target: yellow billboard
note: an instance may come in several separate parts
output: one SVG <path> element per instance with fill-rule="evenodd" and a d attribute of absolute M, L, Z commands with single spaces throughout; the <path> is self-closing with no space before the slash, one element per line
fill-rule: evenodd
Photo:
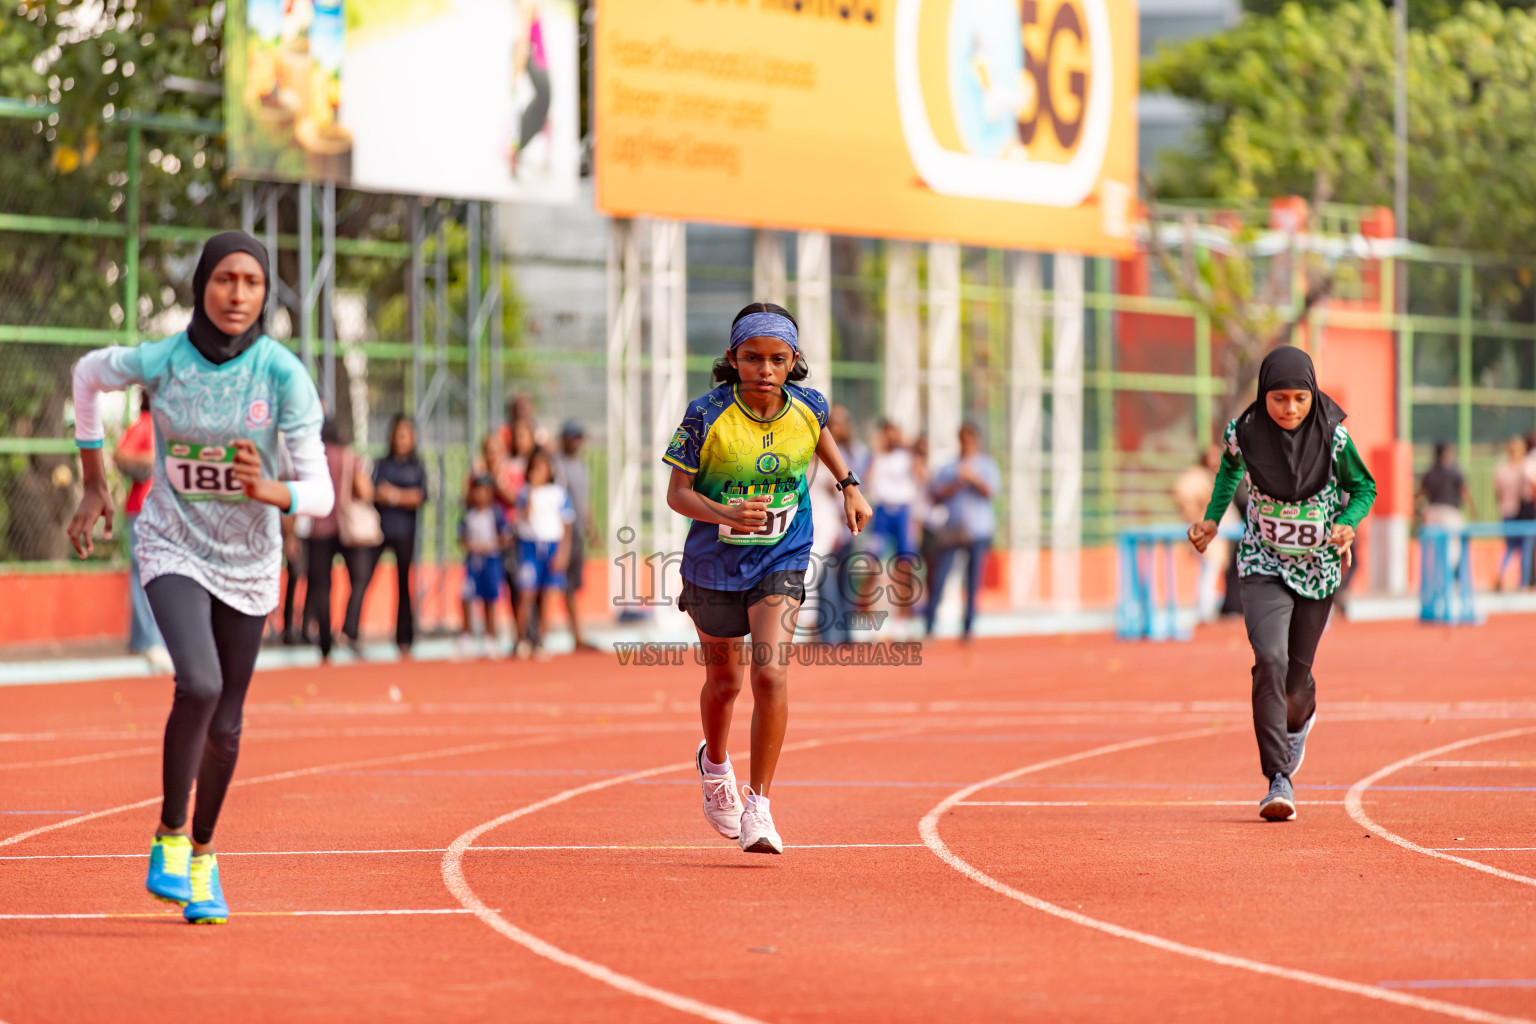
<path fill-rule="evenodd" d="M 602 211 L 619 216 L 653 215 L 855 235 L 947 240 L 1011 248 L 1123 255 L 1131 249 L 1131 213 L 1136 177 L 1137 15 L 1134 0 L 599 0 L 597 23 L 597 199 Z"/>

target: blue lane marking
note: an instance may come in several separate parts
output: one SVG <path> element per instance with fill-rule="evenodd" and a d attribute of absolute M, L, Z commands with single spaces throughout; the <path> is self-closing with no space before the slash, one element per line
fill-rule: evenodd
<path fill-rule="evenodd" d="M 1418 980 L 1396 980 L 1378 981 L 1378 987 L 1394 989 L 1490 989 L 1500 988 L 1531 989 L 1536 988 L 1536 979 L 1422 979 Z"/>

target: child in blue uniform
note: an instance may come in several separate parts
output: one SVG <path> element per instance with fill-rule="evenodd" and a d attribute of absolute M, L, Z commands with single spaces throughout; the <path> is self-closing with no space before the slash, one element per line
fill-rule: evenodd
<path fill-rule="evenodd" d="M 466 508 L 458 528 L 459 541 L 465 552 L 465 576 L 463 590 L 463 632 L 460 645 L 468 652 L 472 645 L 472 605 L 477 598 L 484 608 L 486 653 L 491 656 L 496 650 L 495 610 L 499 600 L 504 569 L 503 553 L 511 537 L 506 517 L 494 501 L 494 483 L 489 476 L 481 475 L 471 481 Z"/>

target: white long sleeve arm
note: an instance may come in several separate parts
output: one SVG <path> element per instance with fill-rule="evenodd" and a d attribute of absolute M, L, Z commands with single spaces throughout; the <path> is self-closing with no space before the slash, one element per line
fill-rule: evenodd
<path fill-rule="evenodd" d="M 137 349 L 115 346 L 89 352 L 76 363 L 73 373 L 73 393 L 76 443 L 81 448 L 100 448 L 104 440 L 104 429 L 101 416 L 99 396 L 102 392 L 121 390 L 132 384 L 142 382 Z"/>
<path fill-rule="evenodd" d="M 284 434 L 284 440 L 297 478 L 287 483 L 293 501 L 287 513 L 318 518 L 326 517 L 333 509 L 335 502 L 335 489 L 331 478 L 323 444 L 317 431 L 300 435 Z"/>

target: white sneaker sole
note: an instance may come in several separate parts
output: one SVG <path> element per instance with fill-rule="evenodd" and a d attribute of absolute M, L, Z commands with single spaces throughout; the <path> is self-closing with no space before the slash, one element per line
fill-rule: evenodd
<path fill-rule="evenodd" d="M 1259 811 L 1260 816 L 1269 821 L 1286 821 L 1295 820 L 1297 816 L 1296 808 L 1293 802 L 1282 798 L 1278 798 L 1261 804 Z"/>
<path fill-rule="evenodd" d="M 772 854 L 777 855 L 782 854 L 782 844 L 771 836 L 765 835 L 759 837 L 749 845 L 743 844 L 742 848 L 744 852 L 753 853 Z"/>

